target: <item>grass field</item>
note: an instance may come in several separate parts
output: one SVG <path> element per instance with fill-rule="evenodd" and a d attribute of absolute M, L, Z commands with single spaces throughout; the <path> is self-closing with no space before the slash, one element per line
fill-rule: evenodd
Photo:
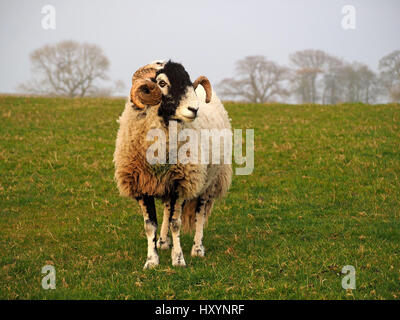
<path fill-rule="evenodd" d="M 192 235 L 182 235 L 182 244 L 188 268 L 172 268 L 169 250 L 160 252 L 160 266 L 154 270 L 143 271 L 147 246 L 139 206 L 133 201 L 120 197 L 114 182 L 112 157 L 117 129 L 116 121 L 124 106 L 124 101 L 113 99 L 78 99 L 14 97 L 0 96 L 0 299 L 400 299 L 400 105 L 369 106 L 360 104 L 331 106 L 305 105 L 296 106 L 274 105 L 226 104 L 234 128 L 255 128 L 255 169 L 251 176 L 234 176 L 229 196 L 215 206 L 204 236 L 206 255 L 204 259 L 190 257 Z M 48 263 L 56 266 L 56 290 L 42 290 L 41 285 L 41 268 Z M 341 268 L 352 264 L 356 270 L 356 290 L 346 290 L 341 287 L 342 277 Z M 160 205 L 157 216 L 161 219 Z"/>

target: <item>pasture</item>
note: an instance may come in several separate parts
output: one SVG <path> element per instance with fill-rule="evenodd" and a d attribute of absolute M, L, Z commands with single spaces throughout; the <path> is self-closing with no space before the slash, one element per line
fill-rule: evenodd
<path fill-rule="evenodd" d="M 139 207 L 134 201 L 120 197 L 113 179 L 114 169 L 112 159 L 118 125 L 116 121 L 124 106 L 123 99 L 74 99 L 0 96 L 0 299 L 400 299 L 400 106 L 395 104 L 373 106 L 360 104 L 325 105 L 258 105 L 234 103 L 226 104 L 234 128 L 255 128 L 255 168 L 250 176 L 234 176 L 230 193 L 224 200 L 217 203 L 204 234 L 205 258 L 191 258 L 192 235 L 182 234 L 181 239 L 187 268 L 172 268 L 170 251 L 160 251 L 160 266 L 153 270 L 142 270 L 146 257 L 147 243 Z M 41 268 L 48 264 L 54 265 L 56 272 L 56 290 L 43 290 Z M 341 271 L 344 265 L 353 265 L 356 271 L 356 290 L 344 290 L 341 285 L 344 276 Z M 159 226 L 162 216 L 161 206 L 157 203 Z"/>

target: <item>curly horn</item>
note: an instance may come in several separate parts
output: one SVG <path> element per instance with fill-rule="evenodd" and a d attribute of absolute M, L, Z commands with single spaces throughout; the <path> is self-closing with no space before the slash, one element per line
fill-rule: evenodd
<path fill-rule="evenodd" d="M 132 80 L 132 84 L 137 79 L 154 78 L 156 75 L 157 69 L 156 69 L 151 65 L 147 65 L 137 70 L 133 75 Z"/>
<path fill-rule="evenodd" d="M 206 103 L 208 103 L 211 101 L 212 93 L 212 88 L 210 82 L 207 77 L 203 76 L 199 76 L 193 83 L 193 86 L 196 91 L 197 86 L 200 84 L 202 85 L 206 93 Z"/>
<path fill-rule="evenodd" d="M 132 103 L 140 109 L 144 109 L 148 105 L 152 106 L 160 103 L 161 101 L 162 95 L 161 91 L 155 83 L 150 80 L 142 79 L 135 79 L 132 84 L 130 95 Z"/>

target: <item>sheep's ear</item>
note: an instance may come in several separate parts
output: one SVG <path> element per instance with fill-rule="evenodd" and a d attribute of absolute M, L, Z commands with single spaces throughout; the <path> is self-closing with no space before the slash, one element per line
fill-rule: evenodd
<path fill-rule="evenodd" d="M 212 93 L 212 88 L 210 82 L 207 77 L 203 76 L 199 76 L 193 83 L 193 86 L 196 91 L 197 86 L 200 84 L 202 85 L 206 93 L 206 97 L 205 102 L 208 103 L 211 101 Z"/>
<path fill-rule="evenodd" d="M 162 95 L 161 91 L 155 83 L 149 80 L 141 79 L 136 79 L 132 85 L 130 94 L 132 103 L 139 108 L 144 109 L 148 105 L 152 106 L 160 103 L 161 101 Z"/>

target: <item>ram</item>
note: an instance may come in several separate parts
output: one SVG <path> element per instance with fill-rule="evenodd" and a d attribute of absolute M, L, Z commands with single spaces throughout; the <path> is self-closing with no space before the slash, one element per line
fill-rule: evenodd
<path fill-rule="evenodd" d="M 232 133 L 228 115 L 221 102 L 213 91 L 209 81 L 204 75 L 192 83 L 188 74 L 182 65 L 171 61 L 165 62 L 158 61 L 141 68 L 133 75 L 130 97 L 119 120 L 119 127 L 114 155 L 115 177 L 120 194 L 137 200 L 144 216 L 144 224 L 148 245 L 148 255 L 144 268 L 152 268 L 159 264 L 157 248 L 168 249 L 170 245 L 168 234 L 169 228 L 172 236 L 172 250 L 171 254 L 173 266 L 186 266 L 180 242 L 181 225 L 184 230 L 195 229 L 194 242 L 191 252 L 192 256 L 204 257 L 203 234 L 204 225 L 211 213 L 214 201 L 227 193 L 231 182 L 232 171 L 230 162 L 210 163 L 195 162 L 183 163 L 181 161 L 151 164 L 147 157 L 147 152 L 154 141 L 149 141 L 148 134 L 151 130 L 158 130 L 168 135 L 170 127 L 174 126 L 178 133 L 185 129 L 191 129 L 199 133 L 203 130 L 218 129 Z M 156 215 L 155 198 L 161 199 L 164 205 L 163 219 L 158 242 L 156 238 L 158 225 Z M 215 148 L 209 148 L 208 153 L 213 152 Z M 169 143 L 164 146 L 169 149 Z"/>

